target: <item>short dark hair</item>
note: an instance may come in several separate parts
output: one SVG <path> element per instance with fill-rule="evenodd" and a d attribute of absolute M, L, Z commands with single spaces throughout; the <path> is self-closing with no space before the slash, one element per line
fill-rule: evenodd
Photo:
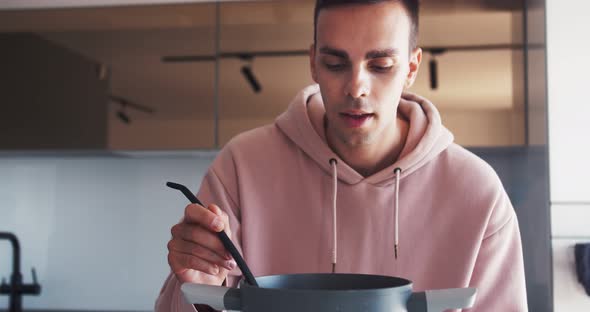
<path fill-rule="evenodd" d="M 405 8 L 410 19 L 411 26 L 410 33 L 410 49 L 413 49 L 417 47 L 418 30 L 419 22 L 419 0 L 316 0 L 314 12 L 314 45 L 316 44 L 317 38 L 317 22 L 319 13 L 322 9 L 344 5 L 357 4 L 375 4 L 390 1 L 397 1 L 401 3 L 404 8 Z"/>

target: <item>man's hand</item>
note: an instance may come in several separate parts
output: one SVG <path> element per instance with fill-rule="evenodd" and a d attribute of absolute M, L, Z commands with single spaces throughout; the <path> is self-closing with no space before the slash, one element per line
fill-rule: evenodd
<path fill-rule="evenodd" d="M 402 93 L 401 100 L 412 101 L 421 104 L 426 102 L 430 102 L 429 100 L 421 96 L 411 92 L 405 91 Z"/>
<path fill-rule="evenodd" d="M 229 226 L 229 218 L 219 207 L 213 204 L 206 208 L 197 204 L 191 204 L 186 207 L 183 220 L 171 228 L 172 238 L 168 244 L 168 261 L 173 273 L 181 283 L 189 282 L 216 285 L 221 285 L 230 271 L 236 267 L 236 263 L 223 245 L 217 233 L 225 230 L 226 234 L 231 238 L 231 232 Z"/>

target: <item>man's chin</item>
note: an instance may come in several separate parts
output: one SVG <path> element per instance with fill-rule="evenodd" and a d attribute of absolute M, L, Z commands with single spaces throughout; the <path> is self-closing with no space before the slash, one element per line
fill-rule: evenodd
<path fill-rule="evenodd" d="M 364 147 L 369 146 L 375 143 L 374 135 L 369 134 L 371 133 L 366 133 L 366 131 L 362 131 L 356 130 L 355 133 L 341 136 L 341 141 L 347 146 L 353 148 L 360 148 Z"/>

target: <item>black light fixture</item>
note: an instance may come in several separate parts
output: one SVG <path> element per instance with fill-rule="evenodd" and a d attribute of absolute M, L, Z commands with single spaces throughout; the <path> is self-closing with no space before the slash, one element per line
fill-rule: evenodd
<path fill-rule="evenodd" d="M 126 114 L 125 109 L 126 105 L 122 104 L 121 103 L 121 108 L 116 114 L 119 119 L 124 123 L 126 124 L 130 124 L 131 122 L 130 116 Z"/>
<path fill-rule="evenodd" d="M 260 93 L 261 91 L 261 86 L 254 74 L 251 67 L 253 56 L 251 55 L 245 54 L 240 56 L 240 60 L 241 59 L 248 62 L 248 64 L 242 66 L 241 68 L 241 72 L 244 77 L 252 89 L 255 93 Z"/>
<path fill-rule="evenodd" d="M 254 75 L 250 66 L 249 65 L 246 65 L 242 66 L 241 71 L 245 78 L 248 82 L 250 86 L 253 90 L 256 93 L 260 93 L 261 89 L 261 87 L 259 83 Z"/>
<path fill-rule="evenodd" d="M 429 51 L 431 55 L 431 58 L 429 62 L 429 72 L 430 88 L 435 91 L 438 87 L 438 64 L 436 58 L 436 56 L 445 52 L 445 49 L 432 49 Z"/>
<path fill-rule="evenodd" d="M 131 124 L 131 117 L 127 114 L 126 109 L 127 107 L 146 113 L 150 113 L 150 114 L 156 111 L 150 107 L 129 101 L 129 100 L 120 96 L 112 95 L 107 95 L 111 101 L 120 105 L 120 109 L 116 113 L 117 118 L 127 125 Z"/>
<path fill-rule="evenodd" d="M 430 84 L 430 88 L 435 91 L 438 87 L 437 67 L 437 62 L 434 56 L 433 55 L 429 62 L 429 72 Z"/>

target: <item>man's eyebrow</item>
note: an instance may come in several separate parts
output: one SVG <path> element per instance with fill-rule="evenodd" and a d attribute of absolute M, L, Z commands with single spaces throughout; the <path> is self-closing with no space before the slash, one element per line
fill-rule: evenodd
<path fill-rule="evenodd" d="M 370 51 L 365 54 L 365 59 L 370 59 L 386 57 L 392 57 L 399 54 L 399 50 L 394 48 L 386 48 L 388 49 L 374 50 Z M 320 53 L 331 55 L 343 58 L 348 59 L 348 52 L 325 46 L 320 48 Z"/>
<path fill-rule="evenodd" d="M 348 55 L 347 52 L 329 47 L 322 47 L 319 49 L 320 53 L 327 54 L 343 58 L 348 59 Z"/>
<path fill-rule="evenodd" d="M 390 48 L 386 49 L 380 50 L 375 50 L 367 52 L 365 56 L 366 59 L 370 59 L 386 57 L 392 57 L 399 54 L 399 50 L 394 48 Z"/>

